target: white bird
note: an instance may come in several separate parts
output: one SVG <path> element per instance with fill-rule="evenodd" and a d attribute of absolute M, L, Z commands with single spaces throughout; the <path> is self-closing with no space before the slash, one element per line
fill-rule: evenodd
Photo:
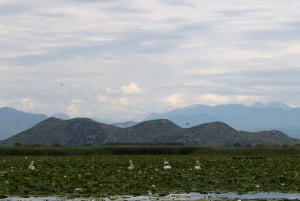
<path fill-rule="evenodd" d="M 131 170 L 133 170 L 135 167 L 132 161 L 133 160 L 129 160 L 129 165 L 128 169 Z"/>
<path fill-rule="evenodd" d="M 32 171 L 36 170 L 36 168 L 34 164 L 34 160 L 33 162 L 32 160 L 28 168 L 28 169 Z"/>
<path fill-rule="evenodd" d="M 166 170 L 167 170 L 171 169 L 171 166 L 167 160 L 164 160 L 164 164 L 163 169 Z"/>
<path fill-rule="evenodd" d="M 202 167 L 201 163 L 200 163 L 198 159 L 196 162 L 196 164 L 194 168 L 195 170 L 200 171 L 201 171 Z"/>

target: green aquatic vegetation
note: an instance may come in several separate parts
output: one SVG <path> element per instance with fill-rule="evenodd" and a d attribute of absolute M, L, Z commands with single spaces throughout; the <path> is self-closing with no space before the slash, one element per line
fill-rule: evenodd
<path fill-rule="evenodd" d="M 250 158 L 233 159 L 230 155 L 216 155 L 100 155 L 78 156 L 2 156 L 0 159 L 0 194 L 5 195 L 18 195 L 22 196 L 35 195 L 74 195 L 93 196 L 118 195 L 130 194 L 134 195 L 161 194 L 167 194 L 171 192 L 255 192 L 269 191 L 299 192 L 300 182 L 299 174 L 300 172 L 300 160 L 298 157 L 284 156 L 267 156 L 262 159 L 248 159 Z M 194 170 L 195 160 L 199 160 L 203 164 L 203 168 L 200 172 Z M 166 158 L 172 167 L 170 170 L 163 170 L 163 162 Z M 35 171 L 28 170 L 29 161 L 35 161 L 36 167 Z M 128 170 L 129 159 L 133 160 L 135 167 L 133 170 Z"/>

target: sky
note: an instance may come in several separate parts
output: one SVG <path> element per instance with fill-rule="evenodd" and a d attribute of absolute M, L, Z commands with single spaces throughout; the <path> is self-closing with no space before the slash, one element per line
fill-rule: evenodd
<path fill-rule="evenodd" d="M 250 105 L 256 102 L 266 103 L 275 101 L 284 103 L 294 107 L 300 107 L 300 0 L 273 0 L 120 0 L 0 0 L 0 107 L 11 107 L 28 112 L 51 115 L 57 113 L 64 113 L 72 117 L 86 117 L 117 121 L 141 120 L 154 111 L 160 113 L 174 109 L 197 104 L 215 105 L 222 104 L 239 104 Z"/>

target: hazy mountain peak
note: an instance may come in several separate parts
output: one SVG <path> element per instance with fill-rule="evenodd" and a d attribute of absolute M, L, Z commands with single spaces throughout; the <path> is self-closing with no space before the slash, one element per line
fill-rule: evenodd
<path fill-rule="evenodd" d="M 277 102 L 271 102 L 267 104 L 267 107 L 274 108 L 286 109 L 290 109 L 291 107 L 283 103 Z"/>
<path fill-rule="evenodd" d="M 121 128 L 126 128 L 131 127 L 137 124 L 138 124 L 138 122 L 130 121 L 124 121 L 126 122 L 121 122 L 110 124 Z"/>
<path fill-rule="evenodd" d="M 8 107 L 1 107 L 0 110 L 1 112 L 12 111 L 18 111 L 16 109 Z"/>
<path fill-rule="evenodd" d="M 251 106 L 247 106 L 240 104 L 229 104 L 212 106 L 198 105 L 194 105 L 187 107 L 170 111 L 165 113 L 150 117 L 154 119 L 164 118 L 169 120 L 182 127 L 190 127 L 209 122 L 220 121 L 228 124 L 239 130 L 257 131 L 262 130 L 279 130 L 288 134 L 294 137 L 300 138 L 300 109 L 291 107 L 285 104 L 278 102 L 273 102 L 266 104 L 258 102 Z"/>
<path fill-rule="evenodd" d="M 64 120 L 70 119 L 70 118 L 67 114 L 61 113 L 55 113 L 57 114 L 53 114 L 52 117 L 54 117 Z"/>
<path fill-rule="evenodd" d="M 292 108 L 288 105 L 280 102 L 270 102 L 266 104 L 265 104 L 261 102 L 255 102 L 255 103 L 250 106 L 250 107 L 259 108 L 273 108 L 286 109 L 290 109 Z"/>
<path fill-rule="evenodd" d="M 47 117 L 46 115 L 36 114 L 29 113 L 17 110 L 13 108 L 7 107 L 2 107 L 4 108 L 0 108 L 0 139 L 4 139 L 20 132 L 25 130 L 42 121 L 46 119 Z"/>
<path fill-rule="evenodd" d="M 253 103 L 250 107 L 259 108 L 261 108 L 265 107 L 265 104 L 261 102 L 257 102 Z"/>

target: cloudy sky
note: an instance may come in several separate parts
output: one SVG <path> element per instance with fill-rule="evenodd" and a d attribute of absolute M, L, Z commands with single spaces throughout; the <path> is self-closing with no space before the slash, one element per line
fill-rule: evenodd
<path fill-rule="evenodd" d="M 0 107 L 11 107 L 29 112 L 46 114 L 65 113 L 73 117 L 81 116 L 119 121 L 144 119 L 150 112 L 162 112 L 181 107 L 197 104 L 211 105 L 233 103 L 241 103 L 247 105 L 257 102 L 267 103 L 273 101 L 278 101 L 300 108 L 300 0 L 279 1 L 273 0 L 115 0 L 0 0 Z"/>

